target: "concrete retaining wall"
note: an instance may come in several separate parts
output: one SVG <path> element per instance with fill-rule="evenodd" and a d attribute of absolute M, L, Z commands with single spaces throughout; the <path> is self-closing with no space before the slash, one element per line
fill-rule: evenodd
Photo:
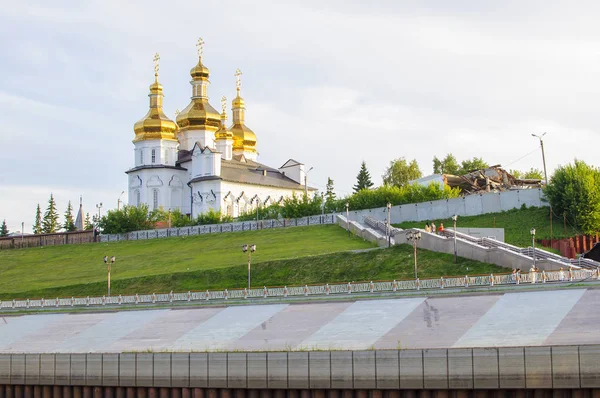
<path fill-rule="evenodd" d="M 408 221 L 420 221 L 424 222 L 444 219 L 448 219 L 455 214 L 459 216 L 469 216 L 500 212 L 520 207 L 524 205 L 531 207 L 539 207 L 547 205 L 542 199 L 543 195 L 541 189 L 529 189 L 525 190 L 508 191 L 504 192 L 476 194 L 453 199 L 448 199 L 412 204 L 393 206 L 390 212 L 390 219 L 393 224 Z M 349 212 L 350 220 L 361 221 L 367 216 L 383 221 L 387 219 L 387 210 L 384 206 L 380 208 L 352 211 Z"/>
<path fill-rule="evenodd" d="M 110 386 L 115 387 L 180 387 L 258 389 L 493 389 L 600 388 L 600 346 L 556 346 L 550 347 L 449 349 L 364 351 L 354 351 L 197 353 L 47 354 L 12 354 L 0 355 L 0 385 Z"/>

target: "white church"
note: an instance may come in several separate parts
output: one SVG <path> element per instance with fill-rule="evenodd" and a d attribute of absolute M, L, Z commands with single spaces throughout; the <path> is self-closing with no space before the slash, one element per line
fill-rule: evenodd
<path fill-rule="evenodd" d="M 305 194 L 306 174 L 303 164 L 291 159 L 277 169 L 258 163 L 257 141 L 255 133 L 245 125 L 245 102 L 241 95 L 240 70 L 236 72 L 237 95 L 232 102 L 233 124 L 227 128 L 226 98 L 222 97 L 222 114 L 215 110 L 208 101 L 209 69 L 201 63 L 203 42 L 199 39 L 198 46 L 199 61 L 191 70 L 192 94 L 190 104 L 176 116 L 176 122 L 169 119 L 163 112 L 163 87 L 158 81 L 158 53 L 155 57 L 155 81 L 150 87 L 150 108 L 146 116 L 134 124 L 134 167 L 127 171 L 129 204 L 137 206 L 145 202 L 150 209 L 179 210 L 185 214 L 190 214 L 193 218 L 212 209 L 234 217 L 251 212 L 274 203 L 280 203 L 286 196 Z M 315 189 L 308 187 L 309 195 Z"/>

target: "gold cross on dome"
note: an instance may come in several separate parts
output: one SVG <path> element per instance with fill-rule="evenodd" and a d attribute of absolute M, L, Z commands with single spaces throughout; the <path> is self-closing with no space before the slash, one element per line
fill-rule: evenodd
<path fill-rule="evenodd" d="M 159 64 L 160 58 L 159 53 L 155 53 L 155 55 L 153 59 L 154 65 L 154 70 L 156 75 L 158 74 L 159 68 Z"/>
<path fill-rule="evenodd" d="M 238 91 L 239 92 L 241 88 L 241 77 L 242 73 L 240 69 L 238 68 L 237 68 L 234 76 L 236 77 L 236 87 Z"/>
<path fill-rule="evenodd" d="M 199 38 L 197 43 L 196 45 L 199 58 L 202 58 L 204 45 L 205 43 L 203 39 L 201 38 Z"/>
<path fill-rule="evenodd" d="M 175 111 L 175 116 L 178 116 L 180 112 L 181 111 L 177 108 Z"/>
<path fill-rule="evenodd" d="M 221 101 L 222 109 L 222 113 L 226 113 L 227 100 L 226 96 L 222 96 Z"/>

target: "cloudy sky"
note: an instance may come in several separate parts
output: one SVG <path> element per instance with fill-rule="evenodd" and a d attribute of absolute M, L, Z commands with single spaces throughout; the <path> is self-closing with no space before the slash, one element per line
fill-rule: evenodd
<path fill-rule="evenodd" d="M 218 109 L 220 96 L 235 96 L 235 68 L 243 71 L 243 93 L 247 107 L 247 125 L 257 133 L 260 161 L 277 168 L 291 157 L 315 168 L 309 175 L 309 184 L 323 189 L 329 176 L 334 179 L 338 196 L 350 193 L 362 160 L 366 162 L 376 185 L 391 160 L 401 157 L 417 160 L 424 174 L 432 173 L 432 158 L 451 152 L 460 160 L 479 155 L 489 162 L 517 169 L 542 168 L 539 141 L 530 134 L 548 132 L 544 140 L 549 171 L 578 158 L 598 166 L 597 143 L 600 121 L 597 110 L 600 96 L 600 31 L 598 2 L 516 1 L 370 1 L 349 0 L 213 1 L 56 1 L 18 1 L 0 9 L 0 216 L 14 232 L 25 221 L 25 231 L 30 233 L 37 202 L 44 208 L 51 191 L 55 195 L 61 216 L 69 199 L 75 204 L 82 194 L 85 210 L 94 213 L 96 203 L 103 202 L 102 212 L 116 207 L 119 194 L 128 188 L 125 171 L 133 165 L 133 124 L 146 113 L 155 51 L 161 54 L 160 78 L 165 90 L 165 112 L 170 116 L 187 105 L 191 94 L 189 70 L 197 60 L 195 44 L 199 36 L 205 40 L 204 62 L 211 70 L 209 93 L 213 106 Z"/>

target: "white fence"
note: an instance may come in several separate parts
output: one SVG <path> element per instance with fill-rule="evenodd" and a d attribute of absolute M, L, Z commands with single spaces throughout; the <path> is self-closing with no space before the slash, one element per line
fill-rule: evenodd
<path fill-rule="evenodd" d="M 266 287 L 255 289 L 246 289 L 222 290 L 199 292 L 146 294 L 125 296 L 79 297 L 47 299 L 33 299 L 0 301 L 0 311 L 49 308 L 94 307 L 129 305 L 127 306 L 195 302 L 224 302 L 231 299 L 257 299 L 318 296 L 341 295 L 350 295 L 358 293 L 394 292 L 427 289 L 466 288 L 478 286 L 511 285 L 529 283 L 556 283 L 580 281 L 593 279 L 598 280 L 599 270 L 567 270 L 565 271 L 552 271 L 520 274 L 518 277 L 513 274 L 468 275 L 463 277 L 446 277 L 427 279 L 349 283 L 340 283 L 320 285 L 310 285 L 285 287 Z"/>
<path fill-rule="evenodd" d="M 267 229 L 329 224 L 336 224 L 336 219 L 334 214 L 327 214 L 293 219 L 282 219 L 251 221 L 196 226 L 176 228 L 158 229 L 132 232 L 120 234 L 111 234 L 101 235 L 101 242 L 113 242 L 131 240 L 142 240 L 181 236 L 188 236 L 228 232 L 234 232 Z"/>

